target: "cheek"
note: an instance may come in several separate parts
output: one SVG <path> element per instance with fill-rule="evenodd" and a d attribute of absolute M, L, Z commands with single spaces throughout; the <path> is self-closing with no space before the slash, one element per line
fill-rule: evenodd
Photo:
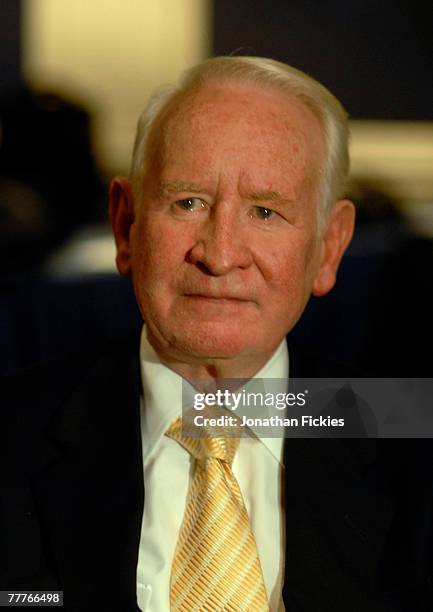
<path fill-rule="evenodd" d="M 294 240 L 289 238 L 285 241 L 280 243 L 280 248 L 273 247 L 268 252 L 268 258 L 263 264 L 263 273 L 267 279 L 267 284 L 272 290 L 275 298 L 281 308 L 293 307 L 303 304 L 310 295 L 315 274 L 317 256 L 316 242 L 313 238 L 304 240 Z"/>
<path fill-rule="evenodd" d="M 141 285 L 141 291 L 151 294 L 168 286 L 175 280 L 177 272 L 185 260 L 191 238 L 182 229 L 165 222 L 161 215 L 156 213 L 149 218 L 143 217 L 136 226 L 133 244 L 133 278 L 135 283 Z"/>

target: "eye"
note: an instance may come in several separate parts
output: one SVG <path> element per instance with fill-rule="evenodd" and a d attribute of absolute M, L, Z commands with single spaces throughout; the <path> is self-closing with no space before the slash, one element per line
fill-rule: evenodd
<path fill-rule="evenodd" d="M 263 207 L 261 207 L 255 206 L 252 215 L 261 220 L 267 221 L 271 219 L 275 214 L 275 213 L 276 212 L 271 209 Z"/>
<path fill-rule="evenodd" d="M 176 205 L 180 208 L 185 211 L 193 212 L 197 212 L 204 209 L 205 205 L 203 201 L 198 198 L 193 197 L 189 198 L 186 198 L 176 201 Z"/>

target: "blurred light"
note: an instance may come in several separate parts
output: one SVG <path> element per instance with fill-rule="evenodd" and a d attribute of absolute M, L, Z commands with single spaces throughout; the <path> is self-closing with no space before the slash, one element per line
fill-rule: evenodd
<path fill-rule="evenodd" d="M 433 122 L 424 122 L 351 120 L 351 173 L 354 178 L 361 177 L 379 181 L 393 195 L 408 207 L 426 202 L 433 203 Z"/>
<path fill-rule="evenodd" d="M 106 172 L 127 172 L 129 164 L 137 118 L 143 108 L 150 93 L 161 84 L 174 82 L 181 71 L 207 57 L 210 49 L 210 0 L 23 0 L 23 26 L 22 39 L 24 76 L 29 84 L 39 90 L 48 88 L 88 106 L 92 112 L 95 150 L 99 163 Z"/>

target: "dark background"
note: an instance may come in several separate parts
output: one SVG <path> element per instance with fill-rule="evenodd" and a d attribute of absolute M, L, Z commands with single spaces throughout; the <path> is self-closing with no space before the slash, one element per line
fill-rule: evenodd
<path fill-rule="evenodd" d="M 432 34 L 433 14 L 431 3 L 418 1 L 376 0 L 236 0 L 217 0 L 214 4 L 214 52 L 218 54 L 243 53 L 249 55 L 268 56 L 293 65 L 310 74 L 323 83 L 340 99 L 353 118 L 424 120 L 433 119 L 433 81 L 432 76 L 433 38 Z"/>

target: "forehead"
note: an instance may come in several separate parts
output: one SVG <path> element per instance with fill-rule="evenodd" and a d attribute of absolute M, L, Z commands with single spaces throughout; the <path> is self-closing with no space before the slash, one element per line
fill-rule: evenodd
<path fill-rule="evenodd" d="M 208 83 L 179 96 L 173 100 L 161 118 L 155 134 L 152 150 L 153 161 L 158 163 L 160 171 L 180 164 L 184 167 L 193 166 L 206 173 L 215 162 L 215 158 L 231 160 L 232 166 L 243 165 L 258 170 L 262 167 L 268 174 L 279 175 L 292 171 L 300 174 L 316 173 L 323 156 L 323 137 L 321 127 L 317 118 L 310 109 L 297 99 L 281 92 L 249 84 L 223 83 Z"/>

